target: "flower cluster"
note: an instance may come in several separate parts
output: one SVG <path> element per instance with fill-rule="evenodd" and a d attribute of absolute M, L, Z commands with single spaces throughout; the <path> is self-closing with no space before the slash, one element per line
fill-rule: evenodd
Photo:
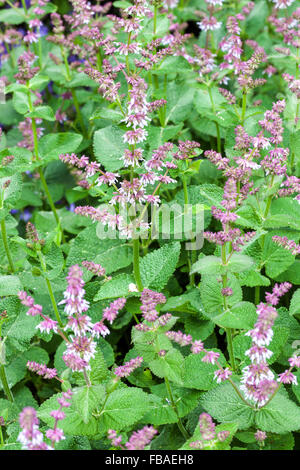
<path fill-rule="evenodd" d="M 27 312 L 27 316 L 41 316 L 43 320 L 35 327 L 42 332 L 50 333 L 51 331 L 56 332 L 58 331 L 58 322 L 43 314 L 42 311 L 42 306 L 34 303 L 34 299 L 30 296 L 24 291 L 20 291 L 18 294 L 21 303 L 29 308 Z"/>
<path fill-rule="evenodd" d="M 18 441 L 21 442 L 23 450 L 50 450 L 54 449 L 55 444 L 66 438 L 65 437 L 62 429 L 58 427 L 58 422 L 65 418 L 65 414 L 62 408 L 66 408 L 70 406 L 70 400 L 73 394 L 71 390 L 66 391 L 68 392 L 63 392 L 61 398 L 58 398 L 58 402 L 60 406 L 58 410 L 52 410 L 49 415 L 54 418 L 54 427 L 47 430 L 46 433 L 46 437 L 52 442 L 50 447 L 44 440 L 44 435 L 39 429 L 39 422 L 35 408 L 29 407 L 25 407 L 19 415 L 19 422 L 22 430 L 18 436 Z"/>
<path fill-rule="evenodd" d="M 244 393 L 246 398 L 252 401 L 259 407 L 264 406 L 268 401 L 270 397 L 277 389 L 278 385 L 274 374 L 269 367 L 267 361 L 273 354 L 267 347 L 270 343 L 273 337 L 273 325 L 278 315 L 276 310 L 273 305 L 277 305 L 280 297 L 284 295 L 292 286 L 288 283 L 284 283 L 279 285 L 276 284 L 272 292 L 266 294 L 266 299 L 267 303 L 260 303 L 257 307 L 257 312 L 258 318 L 253 329 L 246 333 L 252 340 L 252 347 L 246 351 L 245 355 L 249 357 L 251 364 L 243 368 L 241 389 Z M 279 375 L 279 382 L 290 383 L 296 379 L 290 371 Z"/>
<path fill-rule="evenodd" d="M 122 446 L 122 436 L 118 436 L 116 430 L 108 430 L 108 438 L 112 443 L 113 447 L 118 447 L 122 449 L 133 450 L 144 450 L 146 446 L 150 444 L 151 441 L 157 433 L 157 430 L 152 426 L 144 426 L 143 428 L 137 431 L 134 431 L 128 441 Z"/>
<path fill-rule="evenodd" d="M 202 449 L 206 447 L 213 448 L 219 442 L 223 442 L 230 436 L 230 432 L 225 430 L 223 431 L 216 432 L 216 427 L 211 416 L 207 413 L 202 413 L 199 417 L 199 423 L 198 423 L 201 439 L 190 443 L 190 447 L 194 449 Z"/>
<path fill-rule="evenodd" d="M 69 270 L 67 278 L 68 285 L 64 295 L 64 299 L 60 303 L 65 304 L 65 311 L 68 317 L 68 321 L 65 330 L 71 330 L 73 334 L 67 341 L 67 349 L 63 356 L 64 363 L 74 371 L 84 371 L 90 369 L 89 360 L 95 356 L 96 344 L 93 337 L 105 336 L 109 333 L 109 329 L 104 325 L 104 320 L 108 320 L 111 325 L 118 313 L 125 305 L 126 299 L 120 298 L 111 303 L 109 307 L 105 308 L 103 312 L 103 317 L 100 321 L 93 324 L 90 317 L 84 313 L 89 309 L 89 302 L 84 299 L 85 292 L 84 288 L 83 273 L 78 265 L 73 265 Z"/>

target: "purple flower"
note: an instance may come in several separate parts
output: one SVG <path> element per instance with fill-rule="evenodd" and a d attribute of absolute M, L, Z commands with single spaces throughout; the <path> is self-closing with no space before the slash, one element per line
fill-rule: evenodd
<path fill-rule="evenodd" d="M 126 377 L 130 375 L 136 368 L 140 367 L 143 361 L 142 357 L 137 356 L 137 357 L 127 362 L 122 366 L 117 367 L 114 371 L 115 375 L 119 377 Z"/>

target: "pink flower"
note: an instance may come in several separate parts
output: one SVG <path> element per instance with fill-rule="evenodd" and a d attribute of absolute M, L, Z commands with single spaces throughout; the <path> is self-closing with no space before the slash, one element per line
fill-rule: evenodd
<path fill-rule="evenodd" d="M 217 383 L 221 383 L 223 381 L 227 380 L 232 374 L 232 372 L 227 368 L 223 369 L 219 369 L 214 372 L 214 378 L 216 379 Z"/>
<path fill-rule="evenodd" d="M 266 432 L 259 430 L 257 430 L 257 431 L 254 435 L 257 442 L 264 442 L 266 440 L 267 436 Z"/>
<path fill-rule="evenodd" d="M 146 426 L 141 429 L 141 430 L 133 432 L 129 440 L 125 445 L 128 450 L 144 450 L 146 446 L 150 443 L 153 438 L 157 433 L 157 430 L 155 429 L 151 426 Z"/>
<path fill-rule="evenodd" d="M 46 431 L 46 437 L 52 441 L 53 442 L 58 442 L 64 439 L 65 439 L 65 437 L 62 429 L 58 428 L 54 429 L 50 429 Z"/>
<path fill-rule="evenodd" d="M 300 368 L 300 356 L 293 356 L 287 360 L 289 361 L 289 362 L 292 367 L 295 367 Z"/>
<path fill-rule="evenodd" d="M 202 413 L 199 417 L 199 425 L 201 437 L 203 440 L 208 441 L 214 439 L 215 435 L 215 425 L 210 415 L 206 413 Z"/>
<path fill-rule="evenodd" d="M 137 356 L 137 357 L 127 362 L 122 366 L 117 367 L 114 371 L 115 375 L 119 377 L 126 377 L 130 375 L 136 368 L 140 367 L 143 361 L 142 357 Z"/>
<path fill-rule="evenodd" d="M 104 319 L 108 321 L 111 325 L 113 322 L 116 318 L 120 310 L 124 307 L 126 303 L 126 299 L 124 298 L 119 298 L 111 303 L 108 307 L 104 309 L 103 314 L 103 321 Z"/>
<path fill-rule="evenodd" d="M 205 356 L 202 358 L 202 362 L 208 363 L 215 364 L 218 359 L 220 355 L 219 353 L 212 351 L 206 351 Z"/>
<path fill-rule="evenodd" d="M 39 375 L 43 376 L 46 379 L 51 379 L 57 377 L 57 371 L 54 367 L 53 369 L 47 368 L 48 367 L 44 364 L 40 364 L 36 362 L 32 361 L 28 361 L 27 364 L 27 368 L 31 371 L 35 372 Z"/>
<path fill-rule="evenodd" d="M 203 351 L 204 347 L 203 342 L 199 340 L 195 340 L 192 344 L 191 348 L 191 352 L 194 354 L 197 354 Z"/>
<path fill-rule="evenodd" d="M 50 331 L 52 331 L 57 332 L 57 328 L 58 322 L 53 320 L 48 317 L 44 317 L 46 318 L 35 327 L 38 329 L 42 332 L 50 333 Z"/>
<path fill-rule="evenodd" d="M 296 385 L 298 384 L 296 376 L 290 371 L 288 370 L 287 369 L 284 373 L 278 374 L 278 382 L 286 384 L 292 384 Z"/>

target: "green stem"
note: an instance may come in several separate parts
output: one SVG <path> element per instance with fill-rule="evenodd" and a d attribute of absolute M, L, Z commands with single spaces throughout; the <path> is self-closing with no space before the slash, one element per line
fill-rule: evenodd
<path fill-rule="evenodd" d="M 183 184 L 184 198 L 184 204 L 187 205 L 189 204 L 188 189 L 187 184 L 187 180 L 185 176 L 183 176 L 182 179 Z"/>
<path fill-rule="evenodd" d="M 4 248 L 7 256 L 11 272 L 14 273 L 15 273 L 15 269 L 12 257 L 10 251 L 7 236 L 6 228 L 5 219 L 2 219 L 1 222 L 1 231 Z"/>
<path fill-rule="evenodd" d="M 218 122 L 215 121 L 216 130 L 217 134 L 217 149 L 218 153 L 221 153 L 221 141 L 220 128 Z M 217 115 L 216 114 L 216 111 L 214 102 L 210 86 L 208 86 L 208 91 L 212 107 L 213 114 Z"/>
<path fill-rule="evenodd" d="M 62 239 L 63 243 L 65 243 L 65 239 L 60 220 L 55 207 L 54 203 L 47 184 L 42 168 L 40 167 L 38 170 L 40 177 L 41 182 L 45 192 L 49 204 L 55 218 L 57 224 L 61 231 Z"/>
<path fill-rule="evenodd" d="M 0 446 L 3 447 L 4 445 L 4 441 L 2 429 L 1 422 L 0 425 Z"/>
<path fill-rule="evenodd" d="M 139 251 L 140 243 L 139 238 L 134 238 L 133 241 L 133 261 L 134 275 L 137 287 L 139 291 L 143 291 L 143 285 L 141 279 L 140 271 L 139 258 Z"/>
<path fill-rule="evenodd" d="M 232 334 L 232 329 L 230 328 L 226 328 L 227 347 L 229 356 L 230 363 L 233 370 L 234 371 L 236 370 L 236 366 L 235 361 L 233 349 Z M 227 260 L 226 259 L 226 244 L 222 245 L 221 249 L 222 265 L 226 265 Z M 226 288 L 228 279 L 226 274 L 222 276 L 222 282 L 223 288 Z M 226 296 L 223 295 L 223 305 L 225 311 L 228 308 L 227 303 Z"/>
<path fill-rule="evenodd" d="M 8 400 L 12 402 L 14 401 L 14 399 L 11 391 L 8 384 L 6 374 L 4 365 L 2 364 L 0 367 L 0 379 L 2 383 L 3 388 Z"/>
<path fill-rule="evenodd" d="M 63 324 L 59 313 L 54 295 L 51 284 L 48 278 L 47 277 L 47 270 L 45 261 L 43 255 L 40 250 L 37 250 L 38 255 L 42 269 L 44 273 L 47 287 L 48 291 L 51 301 L 55 315 L 60 327 L 63 328 Z"/>
<path fill-rule="evenodd" d="M 157 7 L 158 6 L 154 5 L 154 9 L 153 26 L 153 37 L 155 40 L 156 35 L 157 21 Z"/>
<path fill-rule="evenodd" d="M 51 195 L 44 175 L 43 171 L 41 167 L 39 167 L 38 170 L 40 177 L 41 182 L 48 200 L 48 202 L 54 215 L 57 224 L 61 231 L 62 237 L 63 242 L 65 242 L 64 235 L 61 227 L 60 220 L 58 215 Z M 34 151 L 35 157 L 37 161 L 40 161 L 38 149 L 38 140 L 36 124 L 35 118 L 31 118 L 34 146 Z M 30 113 L 34 110 L 31 99 L 30 92 L 28 89 L 28 101 Z"/>
<path fill-rule="evenodd" d="M 271 205 L 273 199 L 273 195 L 270 195 L 267 200 L 267 202 L 263 218 L 266 219 L 269 213 Z M 255 303 L 257 306 L 260 300 L 260 286 L 256 286 L 255 289 Z M 261 248 L 263 252 L 265 242 L 266 234 L 262 235 L 261 244 Z M 272 187 L 274 180 L 274 176 L 272 176 L 271 184 L 270 186 L 272 189 Z"/>
<path fill-rule="evenodd" d="M 25 0 L 21 0 L 24 11 L 27 16 L 27 12 L 26 1 Z"/>
<path fill-rule="evenodd" d="M 184 212 L 186 212 L 189 201 L 188 190 L 187 179 L 184 175 L 182 178 L 184 195 L 184 201 L 185 207 Z M 192 250 L 191 254 L 188 257 L 188 261 L 189 273 L 191 270 L 192 265 L 196 262 L 197 258 L 196 250 Z M 194 274 L 190 274 L 190 286 L 193 286 L 195 282 L 195 274 L 193 273 Z M 192 240 L 195 241 L 195 240 L 196 239 Z"/>
<path fill-rule="evenodd" d="M 171 388 L 169 381 L 167 377 L 164 378 L 165 382 L 165 383 L 168 393 L 172 407 L 176 414 L 178 418 L 178 422 L 177 423 L 178 427 L 182 434 L 186 441 L 187 440 L 189 439 L 189 436 L 187 432 L 182 423 L 181 419 L 180 419 L 178 410 L 175 402 L 173 396 Z"/>
<path fill-rule="evenodd" d="M 245 90 L 243 90 L 242 105 L 242 109 L 241 124 L 244 125 L 245 117 L 247 102 L 247 95 Z"/>
<path fill-rule="evenodd" d="M 83 133 L 86 137 L 86 132 L 84 123 L 82 114 L 80 108 L 77 96 L 75 91 L 72 88 L 71 92 L 74 104 L 76 111 L 77 116 Z"/>
<path fill-rule="evenodd" d="M 228 379 L 229 383 L 231 384 L 237 394 L 244 403 L 251 408 L 255 408 L 253 406 L 246 401 L 240 392 L 238 388 L 234 382 L 229 378 Z"/>
<path fill-rule="evenodd" d="M 86 138 L 86 132 L 84 123 L 80 108 L 75 90 L 71 89 L 72 98 L 73 100 L 76 111 L 76 115 L 78 119 L 83 132 Z M 61 49 L 61 54 L 63 58 L 66 70 L 67 78 L 68 81 L 72 80 L 71 79 L 71 74 L 69 65 L 67 57 L 64 50 L 62 46 L 61 45 L 60 51 Z"/>
<path fill-rule="evenodd" d="M 233 371 L 237 370 L 236 369 L 236 366 L 235 361 L 233 349 L 232 334 L 232 329 L 228 328 L 226 331 L 227 344 L 229 356 L 230 361 Z"/>
<path fill-rule="evenodd" d="M 84 368 L 83 373 L 84 377 L 87 387 L 90 387 L 91 385 L 90 379 L 89 378 L 87 374 L 87 372 Z"/>

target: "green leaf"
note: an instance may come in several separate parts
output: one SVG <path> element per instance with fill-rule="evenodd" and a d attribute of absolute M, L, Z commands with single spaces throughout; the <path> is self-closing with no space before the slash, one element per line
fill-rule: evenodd
<path fill-rule="evenodd" d="M 247 429 L 254 423 L 255 411 L 249 406 L 244 403 L 234 390 L 231 384 L 225 383 L 207 392 L 201 397 L 200 402 L 204 409 L 214 418 L 220 422 L 224 423 L 235 422 L 238 424 L 239 429 Z"/>
<path fill-rule="evenodd" d="M 105 392 L 105 386 L 97 384 L 99 385 L 85 386 L 76 389 L 72 397 L 72 401 L 77 411 L 79 416 L 82 418 L 83 422 L 87 424 L 90 420 L 92 416 L 92 412 L 96 410 L 104 402 Z"/>
<path fill-rule="evenodd" d="M 167 56 L 161 63 L 157 68 L 153 69 L 153 74 L 169 74 L 178 73 L 180 74 L 191 71 L 191 66 L 185 58 L 181 56 Z"/>
<path fill-rule="evenodd" d="M 28 361 L 33 361 L 45 364 L 47 364 L 49 360 L 49 357 L 47 353 L 44 349 L 37 347 L 32 347 L 32 348 L 14 357 L 12 361 L 7 365 L 5 367 L 9 387 L 12 387 L 19 382 L 25 377 L 27 373 L 27 369 L 26 365 Z M 2 387 L 2 383 L 0 383 L 0 390 Z"/>
<path fill-rule="evenodd" d="M 260 274 L 259 272 L 255 271 L 251 271 L 247 272 L 244 272 L 239 275 L 239 280 L 242 286 L 254 287 L 257 286 L 269 286 L 270 284 L 270 280 L 266 277 Z"/>
<path fill-rule="evenodd" d="M 82 136 L 79 134 L 68 132 L 65 133 L 47 134 L 40 139 L 39 144 L 39 152 L 42 158 L 53 159 L 58 158 L 60 154 L 74 152 L 76 151 L 82 141 Z"/>
<path fill-rule="evenodd" d="M 295 260 L 295 262 L 291 265 L 282 273 L 275 279 L 278 282 L 283 282 L 287 281 L 297 285 L 300 285 L 300 260 Z"/>
<path fill-rule="evenodd" d="M 20 290 L 22 290 L 22 285 L 18 277 L 18 276 L 11 275 L 7 276 L 4 275 L 0 275 L 0 296 L 6 296 L 17 295 Z"/>
<path fill-rule="evenodd" d="M 214 256 L 206 256 L 204 257 L 199 259 L 196 263 L 192 265 L 191 271 L 191 275 L 192 273 L 209 274 L 217 274 L 221 272 L 222 261 L 221 258 Z"/>
<path fill-rule="evenodd" d="M 34 109 L 34 110 L 26 115 L 26 117 L 43 119 L 44 120 L 51 121 L 55 121 L 55 116 L 53 111 L 51 107 L 49 106 L 39 106 Z"/>
<path fill-rule="evenodd" d="M 39 73 L 40 74 L 35 75 L 29 82 L 29 85 L 30 89 L 35 90 L 39 90 L 44 89 L 49 82 L 51 80 L 45 75 L 43 75 Z"/>
<path fill-rule="evenodd" d="M 181 84 L 180 85 L 174 82 L 168 85 L 167 92 L 167 105 L 165 125 L 170 121 L 176 124 L 181 122 L 185 120 L 188 116 L 190 112 L 190 108 L 193 98 L 195 91 L 193 88 L 183 88 Z"/>
<path fill-rule="evenodd" d="M 274 278 L 280 274 L 293 264 L 295 256 L 291 253 L 275 243 L 272 239 L 272 236 L 276 233 L 271 233 L 266 236 L 263 251 L 262 258 L 266 269 L 266 273 L 269 277 Z"/>
<path fill-rule="evenodd" d="M 149 367 L 154 374 L 161 378 L 167 377 L 170 380 L 176 383 L 183 385 L 182 374 L 183 357 L 180 352 L 176 349 L 172 349 L 166 353 L 165 356 L 159 357 L 149 362 Z"/>
<path fill-rule="evenodd" d="M 55 243 L 51 243 L 50 247 L 46 250 L 44 250 L 45 259 L 47 271 L 46 277 L 50 280 L 56 279 L 62 270 L 64 265 L 64 258 L 62 252 L 62 251 Z"/>
<path fill-rule="evenodd" d="M 216 382 L 214 379 L 214 372 L 219 369 L 217 366 L 209 363 L 202 362 L 202 358 L 204 357 L 205 353 L 202 352 L 198 354 L 191 354 L 184 359 L 182 378 L 184 387 L 193 388 L 199 390 L 209 390 L 216 387 Z"/>
<path fill-rule="evenodd" d="M 95 357 L 90 360 L 90 364 L 91 370 L 89 376 L 91 381 L 93 385 L 97 384 L 101 384 L 108 376 L 108 370 L 104 355 L 102 351 L 99 348 L 95 354 Z"/>
<path fill-rule="evenodd" d="M 145 288 L 146 287 L 161 291 L 164 287 L 175 270 L 179 258 L 180 250 L 180 243 L 178 242 L 164 244 L 162 247 L 148 254 L 144 257 L 140 259 L 140 269 L 142 282 Z"/>
<path fill-rule="evenodd" d="M 7 341 L 13 345 L 17 350 L 22 351 L 26 350 L 32 337 L 36 334 L 35 328 L 40 321 L 39 318 L 35 317 L 28 316 L 25 309 L 19 314 L 20 304 L 19 300 L 14 300 L 16 299 L 12 297 L 4 300 L 11 300 L 12 306 L 3 304 L 3 307 L 7 309 L 9 316 L 8 322 L 5 322 L 2 328 L 3 335 L 8 337 Z"/>
<path fill-rule="evenodd" d="M 16 25 L 23 23 L 25 19 L 23 8 L 19 8 L 13 9 L 14 8 L 9 8 L 7 9 L 3 9 L 0 13 L 0 22 Z"/>
<path fill-rule="evenodd" d="M 266 431 L 274 432 L 279 434 L 283 434 L 292 431 L 297 431 L 300 427 L 300 410 L 298 406 L 283 394 L 279 393 L 271 400 L 271 402 L 256 412 L 255 421 L 257 428 Z"/>
<path fill-rule="evenodd" d="M 132 263 L 132 249 L 125 240 L 113 239 L 99 239 L 97 236 L 97 226 L 94 224 L 81 231 L 72 241 L 69 253 L 67 259 L 67 265 L 69 266 L 87 260 L 92 260 L 96 263 L 100 264 L 106 269 L 106 274 L 110 274 L 128 266 Z"/>
<path fill-rule="evenodd" d="M 219 315 L 211 316 L 212 321 L 221 327 L 225 328 L 244 329 L 250 329 L 254 324 L 257 319 L 256 309 L 253 303 L 242 301 L 235 304 L 231 307 L 225 310 Z"/>
<path fill-rule="evenodd" d="M 183 312 L 198 313 L 204 311 L 199 288 L 195 288 L 179 296 L 169 297 L 166 303 L 162 306 L 161 310 L 169 312 L 170 311 L 178 312 L 185 311 Z"/>
<path fill-rule="evenodd" d="M 109 395 L 104 407 L 101 411 L 99 417 L 99 430 L 105 434 L 110 428 L 119 431 L 130 426 L 131 426 L 141 419 L 148 409 L 149 403 L 149 395 L 144 392 L 140 389 L 133 387 L 124 389 L 124 388 L 116 390 Z"/>
<path fill-rule="evenodd" d="M 236 253 L 231 256 L 231 257 L 228 263 L 228 270 L 231 272 L 235 273 L 239 273 L 248 270 L 253 266 L 254 262 L 251 258 L 252 257 L 245 255 Z"/>
<path fill-rule="evenodd" d="M 13 105 L 16 111 L 21 114 L 23 115 L 26 114 L 29 110 L 28 98 L 28 94 L 25 92 L 19 91 L 15 91 L 13 97 Z"/>
<path fill-rule="evenodd" d="M 144 416 L 143 421 L 148 424 L 152 424 L 156 426 L 163 425 L 169 423 L 175 423 L 178 421 L 178 417 L 173 409 L 166 399 L 167 394 L 164 399 L 158 396 L 154 395 L 149 395 L 149 401 L 148 410 Z"/>
<path fill-rule="evenodd" d="M 94 153 L 98 161 L 104 166 L 106 171 L 110 171 L 114 172 L 123 167 L 123 161 L 122 157 L 127 146 L 123 141 L 124 131 L 113 125 L 96 131 L 93 139 Z"/>
<path fill-rule="evenodd" d="M 120 297 L 126 297 L 133 294 L 129 290 L 129 284 L 136 282 L 132 276 L 127 274 L 120 274 L 104 284 L 94 298 L 94 301 L 117 298 Z"/>
<path fill-rule="evenodd" d="M 5 209 L 10 209 L 14 207 L 17 202 L 20 198 L 22 193 L 22 179 L 20 174 L 16 174 L 9 177 L 10 178 L 4 177 L 6 178 L 0 178 L 0 187 L 5 187 L 2 193 L 2 200 L 4 204 Z M 0 219 L 6 216 L 7 210 L 0 209 Z M 5 188 L 6 183 L 9 185 Z"/>
<path fill-rule="evenodd" d="M 300 315 L 300 289 L 297 289 L 293 294 L 290 305 L 290 315 Z"/>
<path fill-rule="evenodd" d="M 264 223 L 264 227 L 268 228 L 287 227 L 294 229 L 299 230 L 300 224 L 300 209 L 299 205 L 296 200 L 289 198 L 279 198 L 272 201 L 271 209 L 271 213 Z"/>
<path fill-rule="evenodd" d="M 92 114 L 92 115 L 89 120 L 100 119 L 108 119 L 114 122 L 118 122 L 118 123 L 122 120 L 123 116 L 123 114 L 118 110 L 107 108 L 101 108 L 103 109 L 99 110 Z"/>
<path fill-rule="evenodd" d="M 204 307 L 205 315 L 211 318 L 223 312 L 223 297 L 221 293 L 222 287 L 222 283 L 218 282 L 217 276 L 207 275 L 203 275 L 200 286 L 200 290 L 202 302 Z M 241 288 L 238 281 L 235 276 L 229 274 L 228 279 L 228 285 L 226 286 L 233 288 L 233 295 L 227 298 L 227 304 L 231 306 L 242 300 L 242 293 Z"/>
<path fill-rule="evenodd" d="M 83 436 L 87 435 L 90 436 L 94 435 L 98 433 L 98 424 L 96 418 L 92 417 L 86 425 L 83 420 L 73 403 L 72 403 L 70 407 L 64 409 L 65 414 L 65 418 L 59 423 L 59 427 L 67 434 L 72 435 Z M 39 409 L 37 413 L 39 418 L 46 424 L 50 427 L 53 427 L 55 422 L 53 417 L 50 416 L 50 412 L 55 409 L 59 409 L 59 405 L 57 399 L 63 395 L 60 393 L 55 395 L 54 395 L 49 399 L 43 402 Z"/>

